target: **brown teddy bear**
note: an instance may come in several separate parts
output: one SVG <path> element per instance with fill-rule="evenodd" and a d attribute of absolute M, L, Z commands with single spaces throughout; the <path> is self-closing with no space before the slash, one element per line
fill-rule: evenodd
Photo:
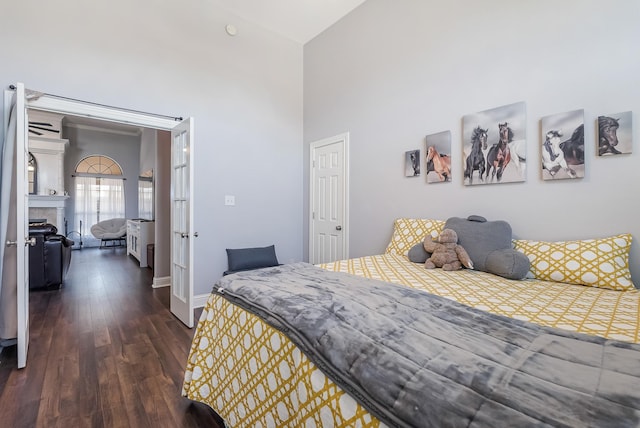
<path fill-rule="evenodd" d="M 423 244 L 426 251 L 432 255 L 425 261 L 425 268 L 430 269 L 440 267 L 444 270 L 451 271 L 460 269 L 464 266 L 473 270 L 473 264 L 467 252 L 462 246 L 457 244 L 458 240 L 457 233 L 452 229 L 444 229 L 440 234 L 436 241 L 432 240 L 431 236 L 426 237 Z"/>

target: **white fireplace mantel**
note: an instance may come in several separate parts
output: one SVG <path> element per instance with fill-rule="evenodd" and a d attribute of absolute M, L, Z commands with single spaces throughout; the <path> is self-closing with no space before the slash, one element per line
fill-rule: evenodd
<path fill-rule="evenodd" d="M 67 195 L 29 195 L 30 219 L 33 213 L 33 216 L 39 218 L 46 218 L 48 222 L 54 224 L 61 232 L 64 226 L 65 206 L 66 200 L 70 197 Z M 55 216 L 55 222 L 53 219 Z"/>
<path fill-rule="evenodd" d="M 65 208 L 65 201 L 70 197 L 67 195 L 29 195 L 29 207 L 36 208 Z"/>

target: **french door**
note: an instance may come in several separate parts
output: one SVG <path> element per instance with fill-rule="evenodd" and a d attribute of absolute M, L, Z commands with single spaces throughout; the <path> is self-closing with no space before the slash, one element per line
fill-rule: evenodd
<path fill-rule="evenodd" d="M 28 124 L 25 89 L 23 84 L 17 84 L 13 91 L 5 91 L 5 136 L 2 171 L 2 202 L 0 206 L 0 223 L 3 249 L 0 253 L 2 260 L 2 309 L 0 313 L 3 317 L 3 334 L 7 340 L 15 339 L 17 344 L 18 368 L 24 368 L 26 364 L 29 341 L 29 275 L 29 245 L 33 242 L 29 239 L 27 221 L 29 188 L 27 172 L 28 152 L 27 138 Z"/>
<path fill-rule="evenodd" d="M 193 211 L 190 204 L 193 199 L 193 170 L 190 165 L 193 158 L 193 118 L 184 121 L 171 130 L 172 152 L 171 156 L 172 176 L 171 212 L 171 276 L 172 280 L 170 306 L 172 313 L 190 328 L 194 326 L 193 307 L 193 260 L 192 256 L 194 245 L 193 239 L 198 235 L 193 230 Z"/>

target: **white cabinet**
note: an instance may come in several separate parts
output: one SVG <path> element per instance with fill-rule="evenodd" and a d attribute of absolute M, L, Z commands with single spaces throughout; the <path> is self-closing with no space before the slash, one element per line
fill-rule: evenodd
<path fill-rule="evenodd" d="M 127 255 L 132 254 L 137 260 L 138 258 L 141 267 L 148 267 L 147 252 L 147 244 L 154 244 L 155 230 L 155 222 L 151 221 L 137 220 L 127 220 Z"/>

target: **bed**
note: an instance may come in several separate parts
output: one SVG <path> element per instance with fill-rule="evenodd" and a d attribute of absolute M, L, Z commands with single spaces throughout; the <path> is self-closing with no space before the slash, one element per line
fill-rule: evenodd
<path fill-rule="evenodd" d="M 546 420 L 547 415 L 531 417 L 529 410 L 518 412 L 526 414 L 523 425 L 546 423 L 571 425 L 579 421 L 600 425 L 602 415 L 611 426 L 638 426 L 640 418 L 640 394 L 635 392 L 640 370 L 638 363 L 640 355 L 640 293 L 633 288 L 628 271 L 628 251 L 630 237 L 588 243 L 587 257 L 590 271 L 595 266 L 609 273 L 614 264 L 614 281 L 605 288 L 593 283 L 590 272 L 577 274 L 570 263 L 564 263 L 572 270 L 562 278 L 569 282 L 557 282 L 558 268 L 550 268 L 551 281 L 534 278 L 516 281 L 473 270 L 447 272 L 439 269 L 425 270 L 423 266 L 409 261 L 406 254 L 413 245 L 423 240 L 426 234 L 437 235 L 445 222 L 426 219 L 399 219 L 395 221 L 393 235 L 385 253 L 320 265 L 319 269 L 352 283 L 350 278 L 369 278 L 372 289 L 383 285 L 375 280 L 402 286 L 397 288 L 429 297 L 425 304 L 448 307 L 444 315 L 468 308 L 472 318 L 487 316 L 492 323 L 502 323 L 509 319 L 518 325 L 580 341 L 567 346 L 570 360 L 583 358 L 589 352 L 572 352 L 586 342 L 606 350 L 600 355 L 608 355 L 609 366 L 598 367 L 593 397 L 604 390 L 610 391 L 600 411 L 590 401 L 577 406 L 581 399 L 561 397 L 554 401 L 555 392 L 540 394 L 542 404 L 553 402 L 540 413 L 548 413 L 559 419 Z M 283 324 L 267 315 L 247 308 L 228 291 L 235 284 L 256 288 L 263 279 L 285 270 L 301 270 L 306 274 L 313 266 L 285 266 L 227 276 L 221 280 L 209 298 L 197 326 L 185 372 L 182 396 L 210 405 L 231 427 L 417 426 L 458 425 L 455 419 L 437 419 L 421 424 L 387 414 L 385 405 L 382 410 L 371 403 L 371 397 L 350 382 L 336 381 L 336 373 L 326 367 L 324 359 L 311 356 L 299 337 L 285 334 Z M 543 251 L 556 261 L 558 252 L 551 244 L 532 241 L 514 242 L 515 246 L 532 255 L 532 276 L 544 277 Z M 478 412 L 472 422 L 479 426 L 487 426 L 501 414 Z M 624 240 L 621 252 L 604 261 L 599 249 L 609 249 Z M 543 388 L 558 386 L 542 378 Z M 576 415 L 576 406 L 586 410 L 586 414 Z M 298 311 L 311 314 L 316 307 Z M 581 280 L 589 285 L 570 284 Z M 575 243 L 569 243 L 567 251 L 575 247 Z M 429 397 L 435 404 L 440 397 Z M 484 319 L 476 325 L 486 325 Z"/>

